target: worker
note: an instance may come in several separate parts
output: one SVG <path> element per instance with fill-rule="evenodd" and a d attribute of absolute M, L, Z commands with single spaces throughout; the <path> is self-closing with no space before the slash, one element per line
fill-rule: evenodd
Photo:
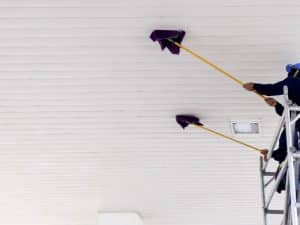
<path fill-rule="evenodd" d="M 272 158 L 281 163 L 285 160 L 287 153 L 286 148 L 287 150 L 286 133 L 285 129 L 284 129 L 281 134 L 279 140 L 279 144 L 277 150 L 274 150 L 272 154 Z M 266 101 L 268 105 L 275 107 L 275 109 L 276 113 L 280 116 L 282 116 L 284 109 L 284 107 L 278 102 L 273 98 L 266 98 L 265 101 Z M 295 126 L 296 130 L 295 134 L 294 139 L 295 140 L 294 145 L 296 149 L 299 149 L 298 140 L 298 134 L 297 134 L 300 130 L 300 120 L 298 120 Z"/>
<path fill-rule="evenodd" d="M 250 82 L 243 85 L 246 90 L 251 91 L 255 91 L 260 94 L 262 95 L 271 96 L 282 95 L 283 93 L 283 87 L 286 86 L 288 87 L 288 95 L 290 100 L 291 100 L 298 105 L 300 105 L 300 63 L 293 65 L 290 64 L 286 66 L 286 70 L 288 73 L 288 77 L 281 81 L 274 84 L 262 84 L 254 83 Z"/>
<path fill-rule="evenodd" d="M 254 83 L 250 82 L 243 85 L 246 90 L 251 91 L 255 91 L 259 94 L 269 96 L 282 95 L 284 91 L 283 89 L 286 85 L 288 88 L 288 95 L 290 100 L 300 106 L 300 63 L 292 65 L 290 64 L 286 66 L 286 70 L 289 76 L 283 80 L 278 82 L 274 84 L 262 84 Z M 286 131 L 284 129 L 281 134 L 279 140 L 279 144 L 277 149 L 272 152 L 272 158 L 280 163 L 281 163 L 285 160 L 287 153 Z M 276 113 L 281 116 L 283 114 L 284 108 L 282 105 L 273 98 L 265 98 L 266 103 L 271 106 L 275 108 Z M 295 127 L 296 128 L 295 135 L 295 141 L 294 146 L 299 150 L 298 141 L 298 134 L 300 130 L 300 120 L 297 120 Z M 277 188 L 277 192 L 281 193 L 280 192 L 285 189 L 285 177 Z M 280 165 L 278 170 L 280 170 Z"/>

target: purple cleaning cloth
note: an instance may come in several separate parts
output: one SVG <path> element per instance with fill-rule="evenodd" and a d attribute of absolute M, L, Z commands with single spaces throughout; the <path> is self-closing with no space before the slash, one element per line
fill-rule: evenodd
<path fill-rule="evenodd" d="M 198 125 L 203 126 L 203 125 L 200 121 L 198 117 L 191 115 L 177 115 L 176 118 L 177 123 L 184 129 L 186 127 L 190 124 L 194 124 Z"/>
<path fill-rule="evenodd" d="M 151 33 L 150 38 L 154 41 L 158 41 L 160 45 L 162 50 L 163 50 L 167 47 L 173 55 L 174 54 L 179 54 L 180 52 L 180 48 L 173 43 L 172 41 L 179 43 L 181 43 L 185 35 L 185 31 L 181 30 L 155 30 Z"/>

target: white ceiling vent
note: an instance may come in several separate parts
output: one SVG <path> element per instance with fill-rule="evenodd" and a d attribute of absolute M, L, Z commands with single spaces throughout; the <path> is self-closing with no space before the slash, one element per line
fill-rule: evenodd
<path fill-rule="evenodd" d="M 136 213 L 132 213 L 128 212 L 124 213 L 120 212 L 100 212 L 99 214 L 98 221 L 98 225 L 143 225 L 143 221 L 141 217 L 141 216 Z"/>
<path fill-rule="evenodd" d="M 260 127 L 259 122 L 255 121 L 231 121 L 231 128 L 234 135 L 238 135 L 249 134 L 259 135 L 260 133 Z"/>

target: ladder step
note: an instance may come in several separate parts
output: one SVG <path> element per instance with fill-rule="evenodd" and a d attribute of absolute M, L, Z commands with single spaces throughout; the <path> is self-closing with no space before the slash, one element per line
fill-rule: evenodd
<path fill-rule="evenodd" d="M 300 107 L 298 106 L 291 106 L 290 109 L 292 111 L 300 111 Z"/>
<path fill-rule="evenodd" d="M 266 213 L 269 214 L 282 214 L 285 212 L 282 210 L 266 210 Z"/>
<path fill-rule="evenodd" d="M 274 172 L 263 172 L 263 176 L 273 176 L 271 177 L 275 176 L 276 173 Z"/>
<path fill-rule="evenodd" d="M 300 153 L 293 153 L 293 157 L 299 159 L 300 157 Z"/>

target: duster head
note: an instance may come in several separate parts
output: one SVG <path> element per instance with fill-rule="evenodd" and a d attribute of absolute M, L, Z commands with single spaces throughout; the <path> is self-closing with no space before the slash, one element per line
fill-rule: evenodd
<path fill-rule="evenodd" d="M 177 115 L 176 118 L 177 123 L 184 129 L 186 127 L 190 124 L 194 124 L 202 126 L 204 125 L 201 123 L 200 124 L 199 118 L 193 115 Z"/>
<path fill-rule="evenodd" d="M 174 54 L 178 54 L 180 53 L 180 49 L 176 44 L 175 46 L 174 42 L 181 43 L 185 35 L 185 31 L 181 30 L 155 30 L 151 33 L 150 38 L 154 41 L 158 41 L 158 42 L 160 45 L 162 50 L 163 50 L 167 47 L 173 55 Z"/>

